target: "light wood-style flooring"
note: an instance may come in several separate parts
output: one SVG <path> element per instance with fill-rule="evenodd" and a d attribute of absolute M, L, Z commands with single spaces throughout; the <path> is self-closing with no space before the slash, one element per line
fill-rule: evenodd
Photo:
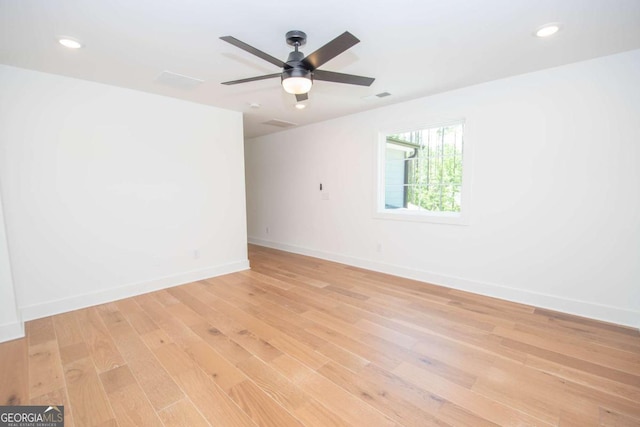
<path fill-rule="evenodd" d="M 636 330 L 480 296 L 307 257 L 251 245 L 250 256 L 252 270 L 201 281 L 111 303 L 28 322 L 26 338 L 0 344 L 0 404 L 65 404 L 66 426 L 367 426 L 640 426 L 640 333 Z"/>

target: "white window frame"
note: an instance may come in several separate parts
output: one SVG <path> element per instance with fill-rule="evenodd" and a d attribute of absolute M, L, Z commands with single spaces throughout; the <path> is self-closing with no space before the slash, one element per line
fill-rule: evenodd
<path fill-rule="evenodd" d="M 375 159 L 376 160 L 375 173 L 374 218 L 390 220 L 427 222 L 439 224 L 462 225 L 469 225 L 470 221 L 472 162 L 471 147 L 468 126 L 463 118 L 450 120 L 419 124 L 378 130 Z M 462 173 L 460 212 L 419 211 L 402 209 L 385 209 L 386 152 L 387 136 L 424 129 L 462 124 L 464 128 L 463 140 Z"/>

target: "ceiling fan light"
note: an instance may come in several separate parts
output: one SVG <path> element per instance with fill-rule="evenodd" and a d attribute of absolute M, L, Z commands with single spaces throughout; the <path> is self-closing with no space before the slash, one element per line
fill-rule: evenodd
<path fill-rule="evenodd" d="M 311 88 L 313 83 L 311 79 L 306 77 L 289 77 L 282 80 L 282 85 L 284 89 L 287 93 L 294 94 L 304 94 L 308 92 Z"/>

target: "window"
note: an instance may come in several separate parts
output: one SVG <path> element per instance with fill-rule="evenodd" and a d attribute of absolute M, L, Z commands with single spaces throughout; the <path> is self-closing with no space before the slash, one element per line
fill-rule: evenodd
<path fill-rule="evenodd" d="M 379 149 L 379 179 L 377 203 L 377 217 L 397 219 L 411 219 L 451 223 L 464 223 L 463 210 L 463 172 L 464 122 L 458 122 L 426 127 L 421 129 L 390 133 L 381 133 Z"/>

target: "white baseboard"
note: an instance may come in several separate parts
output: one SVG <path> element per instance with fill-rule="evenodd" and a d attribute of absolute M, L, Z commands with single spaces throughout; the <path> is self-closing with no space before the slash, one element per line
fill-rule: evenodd
<path fill-rule="evenodd" d="M 249 269 L 249 260 L 244 260 L 238 262 L 196 270 L 146 281 L 100 291 L 23 307 L 19 307 L 22 319 L 27 321 L 114 301 L 162 289 L 213 277 Z"/>
<path fill-rule="evenodd" d="M 611 306 L 546 294 L 484 282 L 477 281 L 384 263 L 376 261 L 282 243 L 270 241 L 249 237 L 247 242 L 257 245 L 309 256 L 403 277 L 482 295 L 575 315 L 640 329 L 640 312 Z"/>
<path fill-rule="evenodd" d="M 13 323 L 8 323 L 0 325 L 0 343 L 16 339 L 23 338 L 25 335 L 24 328 L 24 324 L 21 322 L 11 322 Z"/>

